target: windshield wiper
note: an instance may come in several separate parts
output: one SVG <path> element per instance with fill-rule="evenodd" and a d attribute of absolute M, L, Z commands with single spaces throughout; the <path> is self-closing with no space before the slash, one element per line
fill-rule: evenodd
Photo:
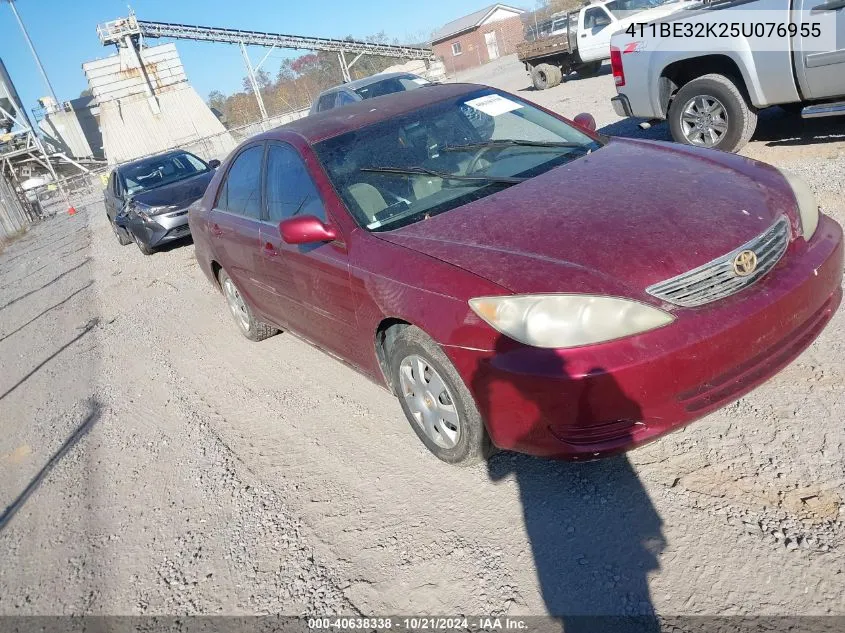
<path fill-rule="evenodd" d="M 448 146 L 440 148 L 440 152 L 474 150 L 488 148 L 514 146 L 521 146 L 545 148 L 575 148 L 588 149 L 586 144 L 582 143 L 563 141 L 539 141 L 508 139 L 501 139 L 482 142 Z"/>
<path fill-rule="evenodd" d="M 419 174 L 428 175 L 446 180 L 473 181 L 480 181 L 501 184 L 516 184 L 522 182 L 528 178 L 520 177 L 509 177 L 487 176 L 481 175 L 477 176 L 461 175 L 456 175 L 420 167 L 409 167 L 405 168 L 397 167 L 365 167 L 358 170 L 364 172 L 396 174 Z"/>

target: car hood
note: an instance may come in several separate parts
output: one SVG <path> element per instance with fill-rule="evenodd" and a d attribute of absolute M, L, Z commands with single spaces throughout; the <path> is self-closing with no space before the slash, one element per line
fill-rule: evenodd
<path fill-rule="evenodd" d="M 474 202 L 395 230 L 375 234 L 381 238 L 419 251 L 472 272 L 516 293 L 541 292 L 600 292 L 645 298 L 644 288 L 704 264 L 739 247 L 767 229 L 783 213 L 795 224 L 795 200 L 785 178 L 771 166 L 730 154 L 665 143 L 614 139 L 597 151 L 524 182 Z"/>
<path fill-rule="evenodd" d="M 131 199 L 152 207 L 167 207 L 161 211 L 171 211 L 175 208 L 185 208 L 195 201 L 202 197 L 215 172 L 211 170 L 197 175 L 133 195 Z"/>

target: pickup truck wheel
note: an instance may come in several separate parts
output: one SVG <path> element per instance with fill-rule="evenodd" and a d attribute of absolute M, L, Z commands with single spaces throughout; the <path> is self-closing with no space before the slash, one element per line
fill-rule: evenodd
<path fill-rule="evenodd" d="M 553 87 L 560 83 L 562 76 L 560 70 L 556 67 L 549 64 L 539 64 L 532 69 L 531 74 L 532 82 L 535 89 L 542 90 Z"/>
<path fill-rule="evenodd" d="M 720 74 L 708 74 L 693 80 L 681 87 L 674 97 L 669 109 L 668 118 L 673 139 L 680 143 L 732 152 L 736 152 L 750 140 L 756 126 L 757 118 L 756 110 L 747 103 L 744 97 L 732 80 Z"/>

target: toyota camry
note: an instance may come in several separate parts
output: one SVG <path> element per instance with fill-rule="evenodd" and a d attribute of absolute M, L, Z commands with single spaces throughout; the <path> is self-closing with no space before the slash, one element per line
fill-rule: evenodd
<path fill-rule="evenodd" d="M 224 297 L 240 332 L 250 340 L 263 339 L 287 329 L 355 368 L 395 394 L 413 430 L 434 455 L 450 463 L 471 464 L 498 447 L 551 457 L 592 459 L 638 446 L 724 406 L 776 374 L 817 337 L 840 303 L 843 259 L 840 225 L 822 213 L 806 183 L 793 174 L 739 156 L 674 144 L 600 136 L 589 114 L 570 121 L 514 95 L 479 85 L 447 84 L 379 97 L 308 117 L 243 142 L 226 160 L 189 216 L 199 265 Z"/>

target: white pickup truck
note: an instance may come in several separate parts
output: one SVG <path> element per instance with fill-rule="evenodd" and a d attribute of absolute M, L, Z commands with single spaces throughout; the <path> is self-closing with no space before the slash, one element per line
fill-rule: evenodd
<path fill-rule="evenodd" d="M 672 13 L 691 3 L 691 0 L 597 0 L 586 5 L 576 12 L 557 18 L 552 25 L 552 31 L 547 37 L 519 44 L 517 48 L 518 57 L 531 76 L 534 87 L 539 90 L 557 86 L 571 71 L 577 71 L 582 76 L 592 76 L 598 72 L 603 61 L 610 57 L 611 35 L 636 20 L 641 21 L 653 19 Z"/>
<path fill-rule="evenodd" d="M 845 114 L 845 0 L 714 0 L 697 3 L 685 11 L 662 18 L 646 28 L 617 31 L 611 39 L 611 65 L 618 95 L 611 100 L 617 115 L 653 120 L 668 119 L 672 137 L 677 142 L 736 152 L 751 139 L 756 126 L 758 109 L 776 105 L 807 118 Z M 670 26 L 676 34 L 688 30 L 704 36 L 691 40 L 687 50 L 678 45 L 679 39 L 660 35 L 661 24 Z M 758 19 L 777 20 L 764 38 L 744 36 L 759 25 L 750 23 Z M 739 37 L 731 37 L 730 29 L 738 24 Z M 713 36 L 727 28 L 729 37 Z M 823 27 L 824 38 L 817 37 Z"/>

